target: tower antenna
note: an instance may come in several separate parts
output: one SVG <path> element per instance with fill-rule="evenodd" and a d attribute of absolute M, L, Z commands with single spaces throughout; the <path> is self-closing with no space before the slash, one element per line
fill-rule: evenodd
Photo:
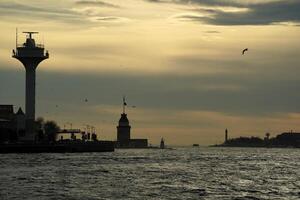
<path fill-rule="evenodd" d="M 18 37 L 18 28 L 16 26 L 16 48 L 17 50 Z"/>
<path fill-rule="evenodd" d="M 125 108 L 127 104 L 126 101 L 125 97 L 126 98 L 124 94 L 123 96 L 123 112 L 125 115 Z"/>

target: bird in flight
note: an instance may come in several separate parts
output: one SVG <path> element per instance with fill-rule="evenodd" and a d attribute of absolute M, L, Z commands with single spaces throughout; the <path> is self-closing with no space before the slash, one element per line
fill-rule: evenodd
<path fill-rule="evenodd" d="M 88 99 L 86 97 L 85 102 L 88 102 Z"/>
<path fill-rule="evenodd" d="M 242 51 L 242 55 L 244 55 L 247 50 L 248 52 L 248 48 L 247 48 Z"/>

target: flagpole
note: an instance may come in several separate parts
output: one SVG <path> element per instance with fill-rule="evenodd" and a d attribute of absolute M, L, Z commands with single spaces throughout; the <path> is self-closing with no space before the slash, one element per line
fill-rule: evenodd
<path fill-rule="evenodd" d="M 123 112 L 125 115 L 125 96 L 123 96 Z"/>

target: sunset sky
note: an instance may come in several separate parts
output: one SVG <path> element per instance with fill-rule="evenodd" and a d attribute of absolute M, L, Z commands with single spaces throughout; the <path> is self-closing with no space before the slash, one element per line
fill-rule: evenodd
<path fill-rule="evenodd" d="M 229 137 L 246 136 L 264 136 L 267 131 L 273 136 L 284 131 L 300 131 L 300 0 L 102 0 L 51 0 L 46 1 L 34 0 L 0 0 L 0 104 L 12 104 L 25 110 L 25 71 L 20 62 L 10 56 L 15 44 L 15 31 L 17 26 L 19 31 L 19 44 L 26 39 L 22 31 L 40 31 L 35 37 L 38 42 L 44 43 L 50 55 L 49 59 L 42 62 L 37 71 L 36 100 L 36 115 L 57 121 L 61 127 L 71 127 L 67 122 L 72 123 L 74 128 L 82 128 L 86 124 L 94 125 L 97 129 L 99 138 L 111 140 L 116 139 L 116 127 L 122 111 L 122 95 L 126 95 L 128 105 L 127 112 L 132 128 L 132 138 L 149 138 L 151 144 L 158 144 L 162 136 L 169 145 L 190 145 L 194 143 L 205 145 L 223 142 L 225 128 L 229 129 Z M 243 57 L 240 52 L 245 48 L 250 48 Z"/>

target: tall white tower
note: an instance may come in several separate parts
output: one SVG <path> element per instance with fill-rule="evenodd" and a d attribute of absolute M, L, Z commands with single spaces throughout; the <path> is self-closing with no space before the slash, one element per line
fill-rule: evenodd
<path fill-rule="evenodd" d="M 16 50 L 13 50 L 13 54 L 12 57 L 18 59 L 24 66 L 26 70 L 26 106 L 25 110 L 26 120 L 25 126 L 26 130 L 26 135 L 24 139 L 25 140 L 33 141 L 35 137 L 35 85 L 36 75 L 35 75 L 38 64 L 49 57 L 48 51 L 45 52 L 43 44 L 36 44 L 34 39 L 32 37 L 33 34 L 37 34 L 39 32 L 22 32 L 27 34 L 26 42 L 20 45 L 16 44 Z"/>

